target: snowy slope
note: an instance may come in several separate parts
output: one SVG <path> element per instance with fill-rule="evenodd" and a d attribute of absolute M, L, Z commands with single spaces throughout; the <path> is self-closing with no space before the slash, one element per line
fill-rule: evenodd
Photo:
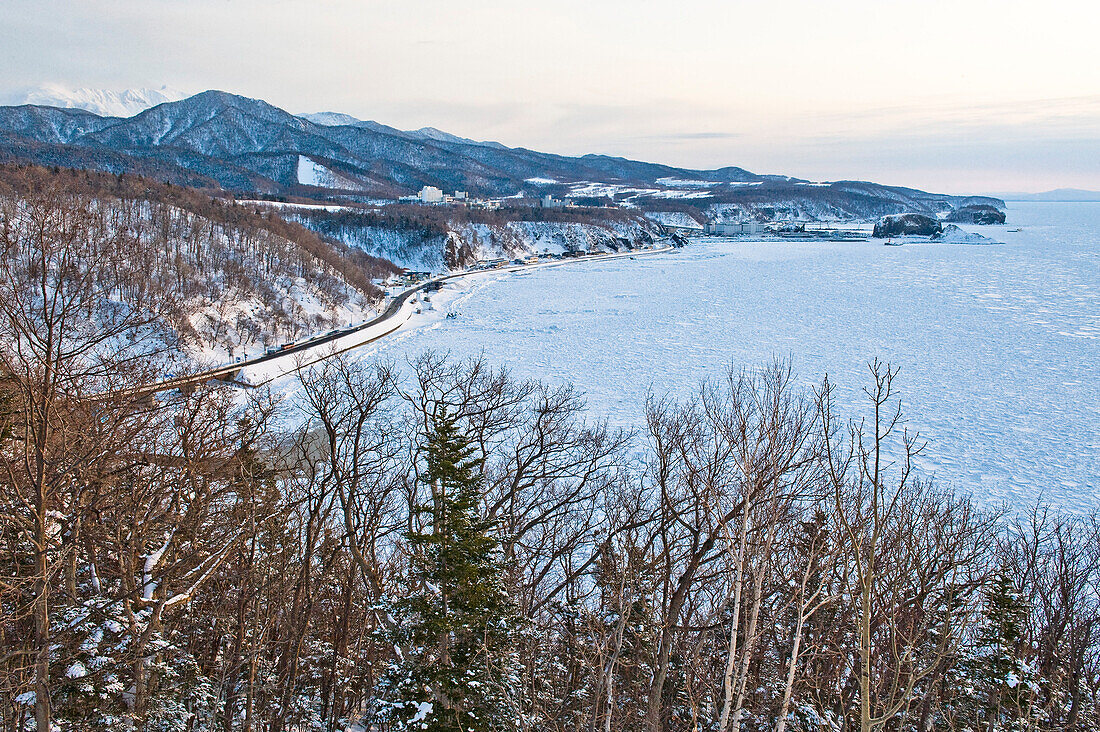
<path fill-rule="evenodd" d="M 416 130 L 408 131 L 407 135 L 420 139 L 464 145 L 468 145 L 506 149 L 501 143 L 492 141 L 479 141 L 454 135 L 443 131 L 433 127 L 423 127 Z"/>
<path fill-rule="evenodd" d="M 350 190 L 361 190 L 362 186 L 353 180 L 323 165 L 308 157 L 299 155 L 297 169 L 297 179 L 300 184 L 304 185 L 328 188 Z"/>
<path fill-rule="evenodd" d="M 320 112 L 318 113 L 306 113 L 297 115 L 300 117 L 316 124 L 327 126 L 354 126 L 363 122 L 352 116 L 343 113 L 331 112 Z"/>
<path fill-rule="evenodd" d="M 681 228 L 703 230 L 703 226 L 694 218 L 688 214 L 683 212 L 669 211 L 646 212 L 647 218 L 665 226 Z"/>

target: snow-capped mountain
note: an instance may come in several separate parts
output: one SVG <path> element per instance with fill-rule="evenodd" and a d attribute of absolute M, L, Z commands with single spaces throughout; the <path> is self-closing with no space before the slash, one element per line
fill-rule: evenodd
<path fill-rule="evenodd" d="M 333 112 L 319 112 L 317 113 L 309 113 L 299 114 L 298 116 L 319 125 L 328 126 L 358 126 L 364 122 L 348 114 Z"/>
<path fill-rule="evenodd" d="M 402 131 L 372 120 L 361 120 L 347 114 L 332 112 L 321 112 L 309 114 L 300 114 L 299 117 L 321 126 L 330 127 L 349 126 L 400 136 L 407 135 Z"/>
<path fill-rule="evenodd" d="M 668 166 L 597 155 L 574 158 L 529 151 L 439 140 L 429 140 L 375 124 L 322 126 L 258 100 L 218 91 L 207 91 L 178 102 L 165 103 L 125 119 L 98 116 L 87 112 L 40 106 L 0 106 L 0 128 L 10 155 L 30 156 L 37 161 L 79 166 L 76 160 L 124 155 L 132 159 L 134 172 L 153 163 L 178 166 L 232 189 L 260 190 L 298 184 L 298 162 L 301 155 L 380 194 L 416 192 L 423 184 L 493 196 L 514 195 L 529 187 L 524 181 L 535 178 L 569 181 L 605 181 L 629 184 L 693 175 L 717 182 L 764 179 L 739 168 L 691 172 Z M 242 183 L 242 175 L 267 178 L 269 186 L 254 186 Z M 46 150 L 41 144 L 57 146 Z"/>
<path fill-rule="evenodd" d="M 141 88 L 117 91 L 89 88 L 70 88 L 54 84 L 47 84 L 27 91 L 17 103 L 84 110 L 106 117 L 129 117 L 161 103 L 183 100 L 187 95 L 166 85 L 156 89 Z"/>
<path fill-rule="evenodd" d="M 478 141 L 457 136 L 443 131 L 433 127 L 424 127 L 407 133 L 411 136 L 426 140 L 480 146 L 493 147 L 503 149 L 506 147 L 499 142 L 489 141 Z"/>
<path fill-rule="evenodd" d="M 343 113 L 331 112 L 318 112 L 320 113 L 302 114 L 298 116 L 319 125 L 328 126 L 353 126 L 407 137 L 411 139 L 468 145 L 492 147 L 503 149 L 506 147 L 499 142 L 489 141 L 479 141 L 454 135 L 433 127 L 423 127 L 416 130 L 403 131 L 374 121 L 364 121 Z"/>

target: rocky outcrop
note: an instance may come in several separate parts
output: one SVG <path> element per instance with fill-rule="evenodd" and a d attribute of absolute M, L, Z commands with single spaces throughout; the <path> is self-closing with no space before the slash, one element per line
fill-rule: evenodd
<path fill-rule="evenodd" d="M 1000 243 L 980 234 L 967 232 L 963 230 L 955 224 L 948 224 L 941 233 L 932 237 L 932 240 L 943 243 L 981 244 L 983 245 Z"/>
<path fill-rule="evenodd" d="M 945 220 L 952 223 L 959 223 L 985 225 L 1006 223 L 1006 214 L 992 205 L 979 204 L 962 206 L 949 214 Z"/>
<path fill-rule="evenodd" d="M 874 225 L 873 237 L 880 238 L 909 235 L 916 236 L 934 236 L 942 233 L 942 224 L 937 220 L 924 215 L 911 214 L 889 215 L 882 218 Z"/>

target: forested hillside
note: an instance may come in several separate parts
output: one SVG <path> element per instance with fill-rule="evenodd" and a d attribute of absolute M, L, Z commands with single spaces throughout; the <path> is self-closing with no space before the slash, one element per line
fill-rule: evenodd
<path fill-rule="evenodd" d="M 662 235 L 659 227 L 636 211 L 587 208 L 554 209 L 520 206 L 489 210 L 455 207 L 433 207 L 414 204 L 330 211 L 318 208 L 285 208 L 285 217 L 325 236 L 416 270 L 442 271 L 470 265 L 477 259 L 509 258 L 547 252 L 555 254 L 576 251 L 615 251 L 651 244 Z"/>
<path fill-rule="evenodd" d="M 637 406 L 646 426 L 636 435 L 614 430 L 585 411 L 584 396 L 572 388 L 519 380 L 483 361 L 457 363 L 430 353 L 401 366 L 332 360 L 299 374 L 300 393 L 291 403 L 223 386 L 149 399 L 131 387 L 157 375 L 142 342 L 169 299 L 164 275 L 141 280 L 130 269 L 157 271 L 154 259 L 131 262 L 108 245 L 128 230 L 130 208 L 70 194 L 25 194 L 5 211 L 0 279 L 0 725 L 9 730 L 463 730 L 677 732 L 752 730 L 1091 730 L 1100 724 L 1100 529 L 1096 516 L 1062 516 L 1041 504 L 1017 516 L 989 510 L 916 470 L 922 440 L 905 430 L 896 370 L 878 362 L 869 365 L 864 411 L 839 415 L 829 380 L 808 388 L 782 363 L 710 374 L 689 400 L 654 397 Z"/>
<path fill-rule="evenodd" d="M 326 240 L 268 210 L 249 208 L 211 197 L 197 190 L 162 184 L 136 177 L 10 166 L 0 168 L 0 218 L 6 262 L 12 278 L 26 277 L 29 284 L 41 262 L 35 259 L 34 248 L 68 246 L 80 248 L 66 264 L 111 285 L 104 290 L 110 306 L 147 314 L 149 321 L 146 345 L 153 351 L 184 358 L 225 357 L 365 318 L 382 294 L 370 281 L 397 271 L 390 262 Z"/>

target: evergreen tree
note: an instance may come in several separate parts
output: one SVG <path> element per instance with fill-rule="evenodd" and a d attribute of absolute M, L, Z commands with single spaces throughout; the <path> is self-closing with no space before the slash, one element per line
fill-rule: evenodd
<path fill-rule="evenodd" d="M 969 684 L 977 694 L 975 701 L 977 727 L 989 730 L 1012 730 L 1025 728 L 1036 679 L 1035 671 L 1020 654 L 1028 611 L 1026 603 L 1021 600 L 1008 570 L 1003 568 L 995 572 L 986 589 L 982 614 L 983 621 L 978 634 L 975 654 L 969 664 Z"/>
<path fill-rule="evenodd" d="M 503 585 L 504 574 L 499 544 L 491 533 L 491 523 L 481 516 L 482 467 L 467 439 L 460 433 L 456 419 L 439 410 L 423 448 L 426 466 L 422 480 L 428 488 L 428 501 L 413 508 L 422 518 L 423 530 L 412 530 L 408 536 L 413 552 L 410 587 L 414 590 L 395 604 L 399 627 L 395 645 L 404 651 L 382 682 L 381 717 L 388 728 L 436 731 L 506 730 L 518 727 L 520 713 L 517 693 L 520 675 L 516 641 L 518 614 Z"/>

